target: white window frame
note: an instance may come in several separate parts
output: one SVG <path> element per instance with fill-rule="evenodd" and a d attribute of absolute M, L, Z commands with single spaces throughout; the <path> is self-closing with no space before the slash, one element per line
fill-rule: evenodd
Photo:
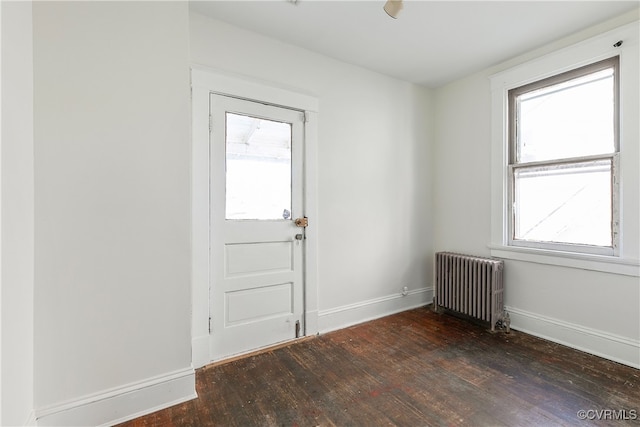
<path fill-rule="evenodd" d="M 508 168 L 509 178 L 508 205 L 508 245 L 579 253 L 619 256 L 619 168 L 618 164 L 619 138 L 619 55 L 608 58 L 573 70 L 522 86 L 508 90 L 508 104 L 509 164 Z M 516 108 L 516 100 L 518 96 L 545 87 L 572 80 L 610 67 L 614 69 L 614 138 L 614 152 L 604 154 L 556 159 L 534 162 L 520 162 L 517 158 L 517 131 L 514 116 Z M 516 219 L 515 211 L 516 205 L 515 182 L 515 172 L 520 169 L 529 169 L 550 170 L 568 164 L 585 163 L 603 160 L 608 160 L 611 164 L 611 179 L 612 183 L 611 194 L 611 221 L 612 245 L 608 247 L 582 244 L 577 244 L 519 239 L 515 239 Z"/>
<path fill-rule="evenodd" d="M 640 242 L 638 195 L 640 191 L 639 161 L 640 157 L 640 129 L 637 118 L 640 113 L 640 67 L 639 46 L 640 22 L 635 22 L 562 49 L 491 76 L 492 104 L 492 195 L 491 254 L 496 257 L 634 276 L 640 276 Z M 616 213 L 619 217 L 617 243 L 608 251 L 584 249 L 583 245 L 529 245 L 514 244 L 511 234 L 512 229 L 510 204 L 512 199 L 511 192 L 508 91 L 619 55 L 619 130 L 618 151 L 612 156 L 620 199 L 612 201 L 620 209 Z"/>

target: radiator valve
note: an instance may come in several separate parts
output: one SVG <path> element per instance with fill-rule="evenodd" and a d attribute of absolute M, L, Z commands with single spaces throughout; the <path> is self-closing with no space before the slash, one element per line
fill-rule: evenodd
<path fill-rule="evenodd" d="M 497 326 L 505 330 L 506 333 L 510 333 L 510 318 L 509 313 L 505 311 L 503 314 L 502 318 L 497 322 Z"/>

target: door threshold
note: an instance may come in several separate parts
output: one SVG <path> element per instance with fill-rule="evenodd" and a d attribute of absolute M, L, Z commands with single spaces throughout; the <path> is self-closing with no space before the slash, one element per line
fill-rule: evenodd
<path fill-rule="evenodd" d="M 261 354 L 271 352 L 295 344 L 308 341 L 316 338 L 316 335 L 310 335 L 286 341 L 276 344 L 258 349 L 224 358 L 217 361 L 211 362 L 198 370 L 204 370 L 222 365 L 246 358 L 255 356 Z"/>

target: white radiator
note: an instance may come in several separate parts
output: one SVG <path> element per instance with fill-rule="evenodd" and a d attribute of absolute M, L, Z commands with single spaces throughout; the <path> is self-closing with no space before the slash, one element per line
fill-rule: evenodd
<path fill-rule="evenodd" d="M 491 332 L 495 331 L 497 325 L 505 326 L 508 333 L 510 325 L 509 316 L 504 311 L 503 261 L 448 252 L 437 252 L 435 258 L 435 295 L 434 308 L 436 312 L 444 309 L 459 313 L 486 322 L 490 322 Z"/>

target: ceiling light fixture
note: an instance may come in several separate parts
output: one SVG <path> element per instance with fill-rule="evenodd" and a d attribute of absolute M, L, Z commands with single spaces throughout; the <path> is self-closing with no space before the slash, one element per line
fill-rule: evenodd
<path fill-rule="evenodd" d="M 402 10 L 403 6 L 402 0 L 387 0 L 383 8 L 386 13 L 391 17 L 395 19 L 396 19 L 398 14 Z"/>

